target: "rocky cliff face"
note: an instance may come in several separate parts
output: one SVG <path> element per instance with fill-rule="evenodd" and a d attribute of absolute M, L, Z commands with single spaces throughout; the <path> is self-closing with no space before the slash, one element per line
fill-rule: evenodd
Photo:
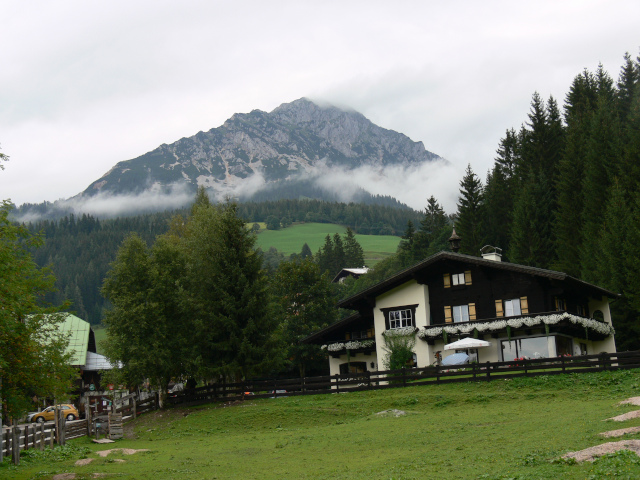
<path fill-rule="evenodd" d="M 165 144 L 135 159 L 120 162 L 101 178 L 88 187 L 82 196 L 92 196 L 99 192 L 115 194 L 134 194 L 153 188 L 167 189 L 178 184 L 185 184 L 194 190 L 199 184 L 219 192 L 251 180 L 264 186 L 305 177 L 334 166 L 350 169 L 365 165 L 382 166 L 398 164 L 408 166 L 442 159 L 425 149 L 422 142 L 414 142 L 402 134 L 376 126 L 362 115 L 354 111 L 345 111 L 332 106 L 320 106 L 304 98 L 280 106 L 269 113 L 257 110 L 247 114 L 235 114 L 221 126 L 188 138 L 183 138 L 170 145 Z"/>

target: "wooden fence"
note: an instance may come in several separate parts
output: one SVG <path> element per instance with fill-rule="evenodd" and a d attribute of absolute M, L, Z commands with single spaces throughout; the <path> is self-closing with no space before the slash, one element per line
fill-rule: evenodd
<path fill-rule="evenodd" d="M 234 383 L 217 383 L 177 393 L 166 400 L 171 405 L 194 405 L 220 401 L 231 401 L 252 398 L 272 398 L 284 396 L 338 393 L 348 391 L 356 391 L 473 381 L 486 381 L 543 375 L 597 372 L 612 370 L 640 368 L 640 351 L 609 353 L 571 357 L 544 358 L 503 362 L 491 362 L 458 366 L 431 366 L 423 368 L 407 368 L 392 370 L 289 379 L 250 380 Z"/>
<path fill-rule="evenodd" d="M 99 435 L 98 430 L 107 433 L 107 416 L 92 414 L 89 408 L 87 418 L 73 421 L 67 421 L 62 414 L 59 423 L 60 427 L 57 436 L 55 422 L 36 423 L 0 428 L 0 462 L 5 457 L 10 457 L 14 464 L 18 464 L 21 451 L 36 448 L 42 450 L 46 447 L 53 448 L 54 444 L 64 445 L 67 440 L 84 436 Z M 135 418 L 139 415 L 158 408 L 158 394 L 156 393 L 144 400 L 139 400 L 136 394 L 128 395 L 117 400 L 113 407 L 113 412 L 120 414 L 123 419 Z"/>

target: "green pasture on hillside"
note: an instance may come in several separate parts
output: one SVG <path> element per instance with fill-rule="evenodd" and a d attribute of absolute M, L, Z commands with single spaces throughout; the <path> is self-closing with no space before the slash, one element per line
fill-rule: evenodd
<path fill-rule="evenodd" d="M 286 256 L 300 252 L 304 243 L 308 244 L 314 255 L 324 243 L 327 234 L 333 236 L 336 232 L 343 236 L 346 232 L 346 227 L 337 224 L 315 223 L 304 223 L 295 225 L 279 230 L 261 230 L 257 237 L 257 245 L 265 251 L 273 247 Z M 383 259 L 395 253 L 400 241 L 399 237 L 387 235 L 354 235 L 364 250 L 366 263 L 370 266 Z"/>
<path fill-rule="evenodd" d="M 16 469 L 5 462 L 0 469 L 0 479 L 50 479 L 55 473 L 74 472 L 84 479 L 95 473 L 139 479 L 403 479 L 563 479 L 640 478 L 640 458 L 633 453 L 625 452 L 609 455 L 590 463 L 579 464 L 558 460 L 562 454 L 612 441 L 598 436 L 600 432 L 640 425 L 640 418 L 621 423 L 604 420 L 638 408 L 628 405 L 620 406 L 619 402 L 640 393 L 640 371 L 635 370 L 592 374 L 546 376 L 479 383 L 467 383 L 399 388 L 376 391 L 270 399 L 248 400 L 225 406 L 216 404 L 156 412 L 142 416 L 134 422 L 134 436 L 109 445 L 94 445 L 86 438 L 73 440 L 58 454 L 33 451 L 24 456 L 20 467 Z M 111 448 L 150 449 L 147 453 L 131 455 L 115 454 L 102 459 L 95 452 Z M 83 457 L 96 459 L 89 466 L 76 467 L 74 462 Z M 403 415 L 379 414 L 390 410 L 401 410 Z M 640 435 L 626 435 L 623 439 L 640 439 Z"/>
<path fill-rule="evenodd" d="M 107 329 L 101 325 L 93 325 L 92 328 L 94 332 L 96 344 L 97 353 L 104 354 L 102 343 L 106 338 L 107 334 Z"/>

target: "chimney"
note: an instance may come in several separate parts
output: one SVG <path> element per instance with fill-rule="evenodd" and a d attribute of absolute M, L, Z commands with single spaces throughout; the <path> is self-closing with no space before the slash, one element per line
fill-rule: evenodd
<path fill-rule="evenodd" d="M 488 245 L 485 246 L 480 249 L 483 259 L 501 262 L 501 256 L 502 249 Z"/>

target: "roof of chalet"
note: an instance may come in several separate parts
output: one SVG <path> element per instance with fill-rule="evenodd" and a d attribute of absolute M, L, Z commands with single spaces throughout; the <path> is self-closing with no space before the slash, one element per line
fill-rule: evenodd
<path fill-rule="evenodd" d="M 65 334 L 69 334 L 69 343 L 66 349 L 65 353 L 71 353 L 71 357 L 69 363 L 74 366 L 85 366 L 89 344 L 90 330 L 90 324 L 74 315 L 68 313 L 66 319 L 58 325 L 61 333 Z"/>
<path fill-rule="evenodd" d="M 365 274 L 369 272 L 369 268 L 365 267 L 358 268 L 344 268 L 333 278 L 332 283 L 336 283 L 340 278 L 344 277 L 349 274 L 352 274 L 358 276 Z"/>
<path fill-rule="evenodd" d="M 359 302 L 379 295 L 389 290 L 397 287 L 413 279 L 416 274 L 439 262 L 446 261 L 454 261 L 502 270 L 511 271 L 541 277 L 569 282 L 586 289 L 593 293 L 613 298 L 621 296 L 608 290 L 578 279 L 562 272 L 533 267 L 511 263 L 485 259 L 481 257 L 445 251 L 441 251 L 410 267 L 380 282 L 357 294 L 339 301 L 337 307 L 356 309 Z"/>
<path fill-rule="evenodd" d="M 84 371 L 94 371 L 109 370 L 115 367 L 110 363 L 106 357 L 100 354 L 94 353 L 88 351 L 86 355 L 86 363 L 84 367 Z"/>

